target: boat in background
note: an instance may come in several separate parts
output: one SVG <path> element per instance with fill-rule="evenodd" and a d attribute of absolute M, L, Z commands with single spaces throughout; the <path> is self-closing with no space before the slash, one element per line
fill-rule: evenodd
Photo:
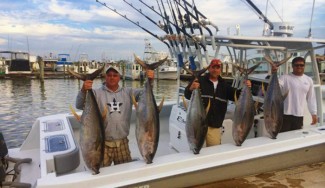
<path fill-rule="evenodd" d="M 3 67 L 4 66 L 5 66 L 7 70 L 7 74 L 14 73 L 31 73 L 32 69 L 32 65 L 30 61 L 30 55 L 28 52 L 12 51 L 0 51 L 0 57 L 2 60 L 2 64 L 4 63 Z"/>
<path fill-rule="evenodd" d="M 78 64 L 74 66 L 74 69 L 78 71 L 76 72 L 83 73 L 88 73 L 88 74 L 92 73 L 98 69 L 100 68 L 101 64 L 96 62 L 97 61 L 90 61 L 88 55 L 89 54 L 83 53 L 79 55 L 79 59 L 77 63 Z"/>
<path fill-rule="evenodd" d="M 58 54 L 58 62 L 57 60 L 56 65 L 54 69 L 54 70 L 58 72 L 67 72 L 68 69 L 73 70 L 74 70 L 73 62 L 71 61 L 70 54 Z"/>
<path fill-rule="evenodd" d="M 170 80 L 176 80 L 177 78 L 177 62 L 173 59 L 171 57 L 170 59 L 169 54 L 165 52 L 157 52 L 152 46 L 149 40 L 147 39 L 145 39 L 145 45 L 144 56 L 143 61 L 149 64 L 156 62 L 168 56 L 169 58 L 167 59 L 165 63 L 164 63 L 156 69 L 155 79 Z"/>
<path fill-rule="evenodd" d="M 122 74 L 126 80 L 143 80 L 144 78 L 144 72 L 142 67 L 141 66 L 141 65 L 134 63 L 136 62 L 130 61 L 126 61 L 123 63 L 122 72 L 123 72 Z"/>

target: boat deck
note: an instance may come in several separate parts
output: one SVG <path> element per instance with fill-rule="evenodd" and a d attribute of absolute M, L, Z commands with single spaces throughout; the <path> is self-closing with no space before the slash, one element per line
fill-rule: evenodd
<path fill-rule="evenodd" d="M 268 172 L 230 179 L 192 187 L 190 188 L 234 188 L 232 187 L 241 188 L 271 187 L 306 187 L 321 188 L 325 187 L 325 162 L 319 162 L 321 163 L 316 163 L 308 165 L 304 165 L 290 168 L 281 170 Z"/>

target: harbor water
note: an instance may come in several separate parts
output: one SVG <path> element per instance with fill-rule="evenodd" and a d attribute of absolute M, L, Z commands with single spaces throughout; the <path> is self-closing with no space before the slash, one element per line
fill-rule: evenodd
<path fill-rule="evenodd" d="M 8 80 L 4 79 L 0 81 L 1 94 L 0 113 L 0 132 L 2 132 L 9 148 L 19 147 L 21 145 L 28 134 L 33 124 L 38 117 L 61 113 L 70 113 L 69 105 L 74 107 L 77 94 L 80 89 L 81 89 L 83 81 L 75 79 L 46 79 L 43 83 L 36 79 L 12 79 Z M 164 96 L 165 101 L 176 100 L 178 91 L 177 80 L 155 80 L 153 91 L 157 102 L 159 103 Z M 143 87 L 144 82 L 126 80 L 128 81 L 121 81 L 119 85 L 128 87 L 139 88 Z M 102 79 L 95 79 L 92 87 L 97 88 L 106 80 Z M 181 85 L 186 85 L 186 82 L 181 82 Z"/>

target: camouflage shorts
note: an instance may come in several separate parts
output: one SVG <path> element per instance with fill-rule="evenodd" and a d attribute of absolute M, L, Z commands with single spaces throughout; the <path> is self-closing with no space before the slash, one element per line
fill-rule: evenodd
<path fill-rule="evenodd" d="M 126 138 L 124 139 L 111 141 L 107 141 L 105 142 L 104 159 L 103 166 L 110 166 L 114 161 L 114 165 L 118 164 L 125 163 L 132 161 L 131 154 L 130 152 L 128 142 L 130 141 Z"/>

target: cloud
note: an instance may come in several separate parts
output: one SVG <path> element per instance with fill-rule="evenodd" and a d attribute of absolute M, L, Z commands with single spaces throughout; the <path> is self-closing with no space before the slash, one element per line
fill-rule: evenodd
<path fill-rule="evenodd" d="M 1 8 L 0 13 L 1 20 L 0 27 L 0 49 L 17 48 L 26 49 L 26 37 L 28 37 L 30 49 L 31 53 L 39 55 L 47 54 L 51 52 L 56 53 L 73 53 L 76 58 L 80 51 L 87 52 L 92 59 L 100 59 L 102 53 L 110 54 L 115 57 L 121 58 L 136 51 L 137 54 L 142 54 L 144 49 L 144 39 L 149 38 L 153 46 L 158 50 L 162 50 L 167 51 L 166 46 L 149 34 L 109 9 L 101 5 L 94 0 L 81 0 L 77 1 L 69 0 L 52 0 L 48 1 L 40 0 L 29 0 L 21 1 L 1 0 L 0 5 Z M 223 35 L 228 33 L 235 34 L 235 25 L 240 24 L 242 35 L 257 36 L 261 36 L 264 23 L 248 5 L 244 0 L 239 1 L 237 0 L 199 0 L 195 1 L 197 8 L 215 24 L 220 28 L 218 34 Z M 267 17 L 273 22 L 283 20 L 292 22 L 295 26 L 295 36 L 305 37 L 308 32 L 312 7 L 312 3 L 310 0 L 288 1 L 281 1 L 269 0 L 270 3 L 267 10 Z M 136 22 L 153 33 L 159 36 L 165 33 L 122 1 L 115 1 L 101 0 L 109 6 L 115 8 L 124 15 Z M 325 0 L 317 0 L 315 7 L 312 28 L 314 38 L 325 38 L 324 29 L 324 18 Z M 127 0 L 133 3 L 134 7 L 138 8 L 151 19 L 156 22 L 163 19 L 161 17 L 146 7 L 138 1 Z M 266 9 L 266 1 L 252 0 L 264 14 Z M 144 2 L 150 6 L 154 6 L 155 10 L 159 10 L 155 1 L 144 0 Z M 166 11 L 170 14 L 166 4 Z"/>

